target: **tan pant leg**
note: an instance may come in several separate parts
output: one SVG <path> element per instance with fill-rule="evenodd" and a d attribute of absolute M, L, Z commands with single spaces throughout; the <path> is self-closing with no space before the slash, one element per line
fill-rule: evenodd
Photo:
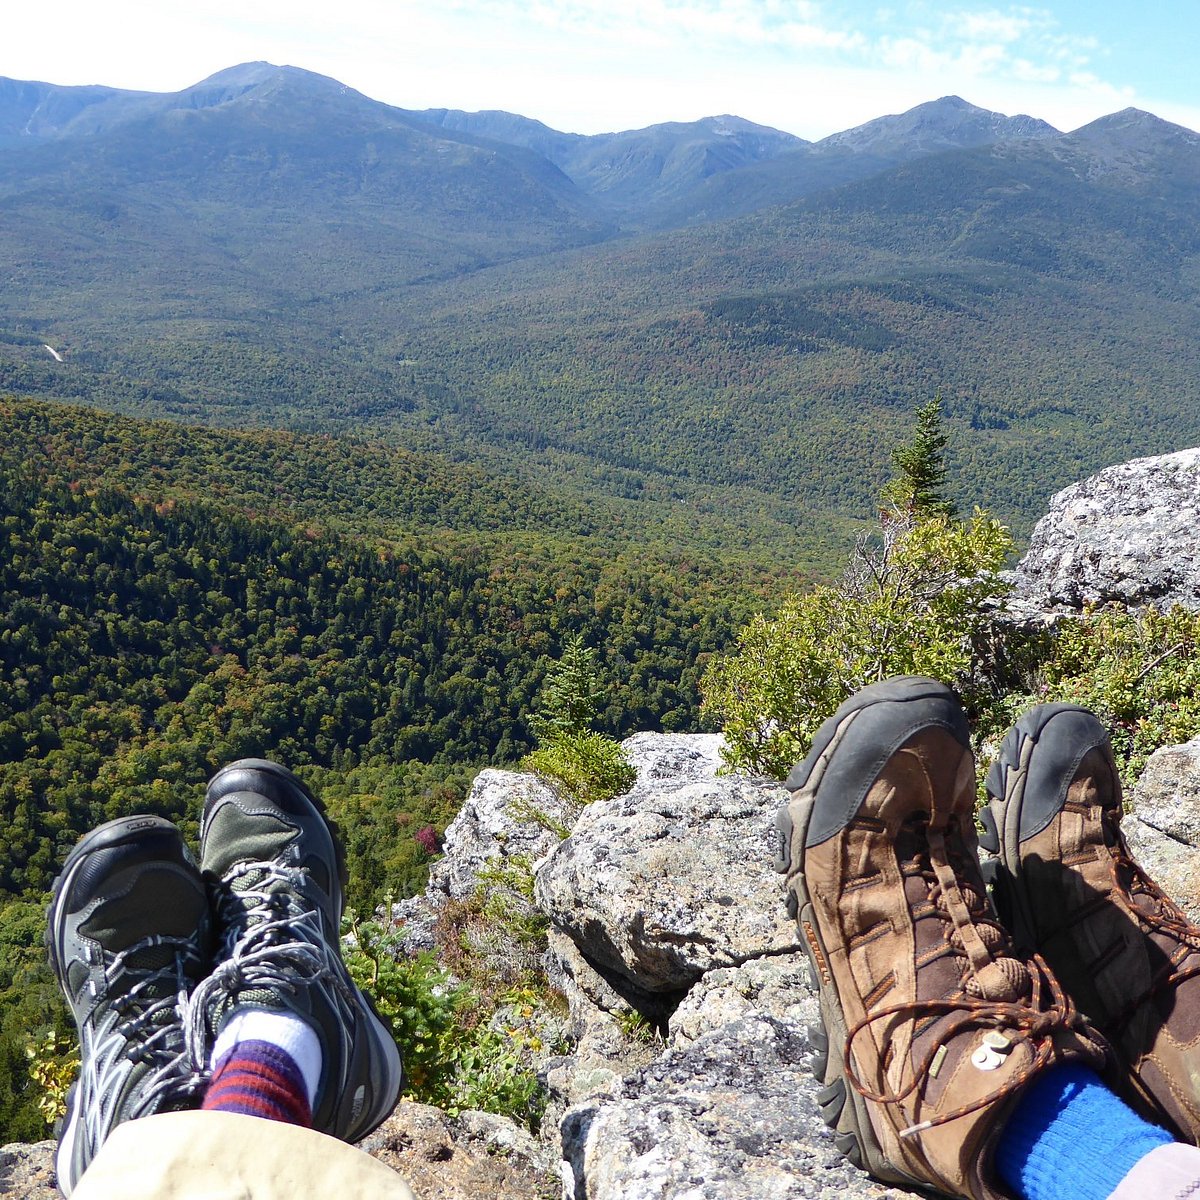
<path fill-rule="evenodd" d="M 386 1166 L 353 1147 L 321 1133 L 252 1116 L 219 1112 L 190 1111 L 157 1115 L 124 1123 L 114 1130 L 76 1186 L 71 1200 L 352 1200 L 416 1200 L 406 1183 Z"/>

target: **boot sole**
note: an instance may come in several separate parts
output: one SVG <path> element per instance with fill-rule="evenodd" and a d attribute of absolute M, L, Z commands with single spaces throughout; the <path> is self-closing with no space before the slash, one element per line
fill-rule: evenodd
<path fill-rule="evenodd" d="M 992 888 L 993 901 L 1018 946 L 1025 951 L 1036 949 L 1036 923 L 1022 878 L 1020 843 L 1042 831 L 1062 810 L 1069 785 L 1082 758 L 1095 746 L 1107 743 L 1107 734 L 1098 719 L 1089 710 L 1073 704 L 1058 703 L 1038 706 L 1026 713 L 1006 734 L 985 781 L 990 803 L 980 813 L 981 832 L 979 846 L 997 857 L 985 873 Z M 1045 766 L 1031 778 L 1031 758 L 1038 749 Z"/>
<path fill-rule="evenodd" d="M 821 1023 L 808 1029 L 814 1052 L 808 1066 L 821 1086 L 816 1098 L 822 1119 L 833 1130 L 835 1147 L 853 1164 L 881 1180 L 925 1190 L 929 1184 L 900 1170 L 885 1154 L 872 1125 L 866 1100 L 846 1082 L 844 1054 L 849 1031 L 832 975 L 828 968 L 828 953 L 820 934 L 804 873 L 798 869 L 788 878 L 787 910 L 801 929 L 808 959 L 810 980 L 818 992 Z M 836 750 L 862 713 L 878 703 L 908 701 L 943 693 L 949 697 L 949 690 L 919 677 L 899 677 L 868 688 L 851 698 L 819 729 L 808 757 L 794 769 L 785 785 L 794 790 L 807 789 L 812 798 L 794 799 L 778 810 L 776 821 L 780 844 L 774 867 L 783 875 L 793 870 L 792 847 L 806 845 L 822 779 Z"/>

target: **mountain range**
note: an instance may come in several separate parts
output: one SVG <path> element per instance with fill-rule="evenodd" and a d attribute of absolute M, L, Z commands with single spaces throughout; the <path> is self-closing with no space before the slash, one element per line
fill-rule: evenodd
<path fill-rule="evenodd" d="M 917 403 L 940 391 L 951 431 L 951 466 L 961 500 L 986 503 L 1023 528 L 1054 489 L 1109 462 L 1199 442 L 1200 135 L 1131 109 L 1065 134 L 1030 116 L 1003 117 L 949 96 L 812 143 L 729 115 L 592 137 L 560 132 L 514 113 L 397 109 L 301 69 L 249 63 L 168 95 L 0 79 L 0 389 L 180 420 L 364 435 L 454 457 L 570 494 L 684 505 L 699 526 L 715 514 L 774 555 L 849 536 L 848 518 L 866 515 Z"/>

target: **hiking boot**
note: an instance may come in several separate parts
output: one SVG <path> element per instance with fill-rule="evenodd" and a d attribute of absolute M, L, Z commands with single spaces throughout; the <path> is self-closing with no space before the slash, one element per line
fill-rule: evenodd
<path fill-rule="evenodd" d="M 272 762 L 247 758 L 220 770 L 208 785 L 201 828 L 201 867 L 214 892 L 221 941 L 214 970 L 193 996 L 192 1052 L 203 1061 L 226 1019 L 236 1010 L 255 1009 L 288 1013 L 302 1019 L 315 1030 L 322 1049 L 322 1068 L 313 1110 L 313 1128 L 346 1141 L 356 1141 L 375 1129 L 394 1109 L 401 1082 L 401 1060 L 393 1037 L 348 974 L 340 954 L 340 923 L 344 905 L 345 871 L 333 832 L 318 802 L 292 773 Z"/>
<path fill-rule="evenodd" d="M 202 878 L 175 825 L 156 816 L 133 816 L 108 822 L 82 838 L 70 853 L 55 883 L 47 917 L 46 943 L 49 960 L 77 1026 L 80 1043 L 80 1073 L 69 1094 L 55 1161 L 59 1187 L 68 1196 L 110 1132 L 120 1123 L 161 1112 L 198 1107 L 208 1080 L 190 1069 L 185 1036 L 184 1004 L 207 968 L 209 956 L 209 907 Z"/>
<path fill-rule="evenodd" d="M 1041 953 L 1076 1002 L 1112 1044 L 1121 1071 L 1116 1084 L 1125 1101 L 1191 1144 L 1200 1141 L 1200 1078 L 1196 1069 L 1196 1048 L 1200 1041 L 1200 931 L 1133 860 L 1121 831 L 1122 804 L 1121 787 L 1105 728 L 1090 711 L 1070 704 L 1050 704 L 1032 709 L 1006 736 L 986 781 L 991 803 L 984 813 L 983 846 L 999 855 L 996 899 L 1019 945 Z"/>
<path fill-rule="evenodd" d="M 820 994 L 821 1028 L 813 1031 L 821 1113 L 836 1132 L 836 1145 L 854 1162 L 882 1180 L 986 1200 L 1008 1196 L 991 1169 L 991 1152 L 1023 1086 L 1046 1067 L 1069 1060 L 1100 1067 L 1105 1050 L 1043 964 L 1018 959 L 988 903 L 978 864 L 974 824 L 975 776 L 964 712 L 947 686 L 926 678 L 899 677 L 868 687 L 848 700 L 819 728 L 809 757 L 794 769 L 786 784 L 794 797 L 777 815 L 781 849 L 775 867 L 787 875 L 788 905 L 804 937 Z"/>

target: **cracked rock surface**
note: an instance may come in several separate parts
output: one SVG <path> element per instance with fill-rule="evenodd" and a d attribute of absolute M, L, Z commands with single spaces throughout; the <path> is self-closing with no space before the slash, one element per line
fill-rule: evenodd
<path fill-rule="evenodd" d="M 1022 604 L 1048 612 L 1069 612 L 1111 601 L 1135 608 L 1151 604 L 1165 609 L 1177 604 L 1200 610 L 1200 542 L 1194 534 L 1200 522 L 1200 449 L 1190 449 L 1171 454 L 1138 459 L 1108 468 L 1057 493 L 1031 535 L 1029 547 L 1016 572 L 1017 598 Z"/>
<path fill-rule="evenodd" d="M 568 934 L 586 957 L 645 991 L 666 993 L 686 990 L 710 970 L 799 949 L 797 932 L 782 907 L 780 883 L 769 865 L 775 842 L 773 816 L 787 795 L 779 786 L 727 775 L 679 783 L 652 780 L 615 799 L 591 805 L 581 814 L 571 836 L 545 859 L 536 876 L 535 900 L 557 928 Z"/>

